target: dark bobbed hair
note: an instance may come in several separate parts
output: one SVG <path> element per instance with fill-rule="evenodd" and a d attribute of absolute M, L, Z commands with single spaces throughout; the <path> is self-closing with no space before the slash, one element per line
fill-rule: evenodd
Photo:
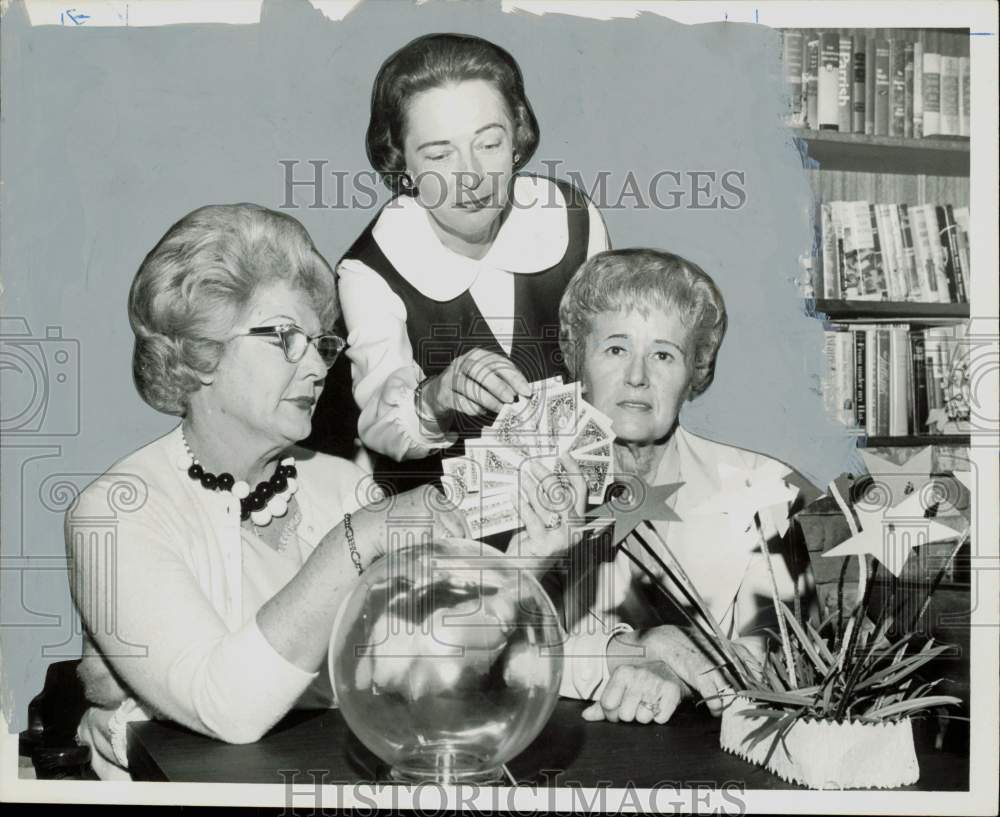
<path fill-rule="evenodd" d="M 675 312 L 692 333 L 690 355 L 693 372 L 690 393 L 692 399 L 705 391 L 714 378 L 716 360 L 727 326 L 727 315 L 723 297 L 714 280 L 697 265 L 677 255 L 659 250 L 637 248 L 605 251 L 592 257 L 581 266 L 569 283 L 560 302 L 560 345 L 566 366 L 572 376 L 578 378 L 593 316 L 603 313 L 634 310 L 644 314 L 654 308 Z"/>
<path fill-rule="evenodd" d="M 127 309 L 135 338 L 132 375 L 142 400 L 161 412 L 183 416 L 187 411 L 190 395 L 202 385 L 200 376 L 214 371 L 220 361 L 227 336 L 259 288 L 281 281 L 306 293 L 324 328 L 332 328 L 340 315 L 335 274 L 316 249 L 304 227 L 293 217 L 253 204 L 244 203 L 228 205 L 208 205 L 192 211 L 172 226 L 145 258 L 132 283 Z"/>
<path fill-rule="evenodd" d="M 530 160 L 539 142 L 538 123 L 525 94 L 522 73 L 516 61 L 507 51 L 484 39 L 467 35 L 439 33 L 419 37 L 392 54 L 382 65 L 376 77 L 372 91 L 370 120 L 365 138 L 368 159 L 392 193 L 415 194 L 401 184 L 406 169 L 403 147 L 407 109 L 413 97 L 424 91 L 472 80 L 489 81 L 503 98 L 514 126 L 513 144 L 517 157 L 513 170 L 520 170 Z"/>

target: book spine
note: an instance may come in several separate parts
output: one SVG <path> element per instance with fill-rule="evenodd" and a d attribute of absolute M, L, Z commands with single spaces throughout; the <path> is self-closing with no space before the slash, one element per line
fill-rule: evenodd
<path fill-rule="evenodd" d="M 805 82 L 806 96 L 806 116 L 808 128 L 818 129 L 818 85 L 820 42 L 816 39 L 808 42 L 806 46 L 806 78 Z"/>
<path fill-rule="evenodd" d="M 900 436 L 908 433 L 909 400 L 908 375 L 908 346 L 905 329 L 896 325 L 889 330 L 890 376 L 889 425 L 889 435 Z"/>
<path fill-rule="evenodd" d="M 855 297 L 856 284 L 845 276 L 846 270 L 844 258 L 843 202 L 835 201 L 830 204 L 832 234 L 833 232 L 834 267 L 837 283 L 837 289 L 841 293 L 840 297 L 847 299 Z"/>
<path fill-rule="evenodd" d="M 949 254 L 951 258 L 955 276 L 957 297 L 960 303 L 967 303 L 968 299 L 966 286 L 965 271 L 962 264 L 962 259 L 958 239 L 958 228 L 954 217 L 953 206 L 949 204 L 944 206 L 947 228 Z"/>
<path fill-rule="evenodd" d="M 877 365 L 876 372 L 876 398 L 877 420 L 875 434 L 882 436 L 890 433 L 890 364 L 889 331 L 885 329 L 877 329 L 876 336 Z"/>
<path fill-rule="evenodd" d="M 874 125 L 875 105 L 875 59 L 876 55 L 875 38 L 871 37 L 864 38 L 865 46 L 865 51 L 864 120 L 864 134 L 873 135 L 875 131 Z"/>
<path fill-rule="evenodd" d="M 853 38 L 854 48 L 852 60 L 852 119 L 851 132 L 862 134 L 866 132 L 866 126 L 865 122 L 866 114 L 865 104 L 866 100 L 866 38 L 862 36 L 857 36 Z"/>
<path fill-rule="evenodd" d="M 913 99 L 913 138 L 921 138 L 923 134 L 923 93 L 922 89 L 923 67 L 923 46 L 922 42 L 916 42 L 914 46 Z"/>
<path fill-rule="evenodd" d="M 914 45 L 911 43 L 905 43 L 905 82 L 904 105 L 904 129 L 903 134 L 905 138 L 913 138 L 913 115 L 914 93 Z"/>
<path fill-rule="evenodd" d="M 894 249 L 891 231 L 887 215 L 887 206 L 883 204 L 875 204 L 876 227 L 880 243 L 882 267 L 889 299 L 895 301 L 903 300 L 903 293 L 900 288 L 895 266 Z"/>
<path fill-rule="evenodd" d="M 874 130 L 875 135 L 885 136 L 889 134 L 890 111 L 889 106 L 889 96 L 891 80 L 890 49 L 888 40 L 878 39 L 875 43 Z"/>
<path fill-rule="evenodd" d="M 803 51 L 804 45 L 802 32 L 794 30 L 782 30 L 782 62 L 786 85 L 789 96 L 788 125 L 798 128 L 804 124 L 803 96 L 802 89 L 803 63 Z"/>
<path fill-rule="evenodd" d="M 871 264 L 873 271 L 873 281 L 877 282 L 878 290 L 882 293 L 882 297 L 890 297 L 890 293 L 886 274 L 885 259 L 881 244 L 882 240 L 878 228 L 878 221 L 877 206 L 869 203 L 869 221 L 872 238 L 872 257 Z"/>
<path fill-rule="evenodd" d="M 957 229 L 956 233 L 958 241 L 959 253 L 966 289 L 968 294 L 971 287 L 971 271 L 969 253 L 968 216 L 968 207 L 954 208 L 954 217 Z"/>
<path fill-rule="evenodd" d="M 920 205 L 908 207 L 908 213 L 913 241 L 914 254 L 924 302 L 937 302 L 939 298 L 937 283 L 931 252 L 925 212 L 925 207 Z"/>
<path fill-rule="evenodd" d="M 839 397 L 838 388 L 839 380 L 838 373 L 841 362 L 838 357 L 837 331 L 825 331 L 824 336 L 824 356 L 826 367 L 824 374 L 822 388 L 823 403 L 826 414 L 831 417 L 839 417 Z"/>
<path fill-rule="evenodd" d="M 942 54 L 940 65 L 940 134 L 945 135 L 958 135 L 959 131 L 958 82 L 958 58 Z"/>
<path fill-rule="evenodd" d="M 853 38 L 849 36 L 840 36 L 839 41 L 838 78 L 838 130 L 843 133 L 851 133 L 853 129 L 853 65 L 854 53 Z"/>
<path fill-rule="evenodd" d="M 890 47 L 889 136 L 904 136 L 905 128 L 905 52 L 904 43 L 897 39 L 891 39 Z"/>
<path fill-rule="evenodd" d="M 922 94 L 923 98 L 923 136 L 939 135 L 940 131 L 940 55 L 936 53 L 930 53 L 924 52 L 923 59 Z"/>
<path fill-rule="evenodd" d="M 818 79 L 818 98 L 817 109 L 819 129 L 837 130 L 839 126 L 838 95 L 838 83 L 840 52 L 840 38 L 836 32 L 822 32 L 820 39 L 820 63 Z"/>
<path fill-rule="evenodd" d="M 854 341 L 854 383 L 855 387 L 854 400 L 856 420 L 859 429 L 866 430 L 868 426 L 867 413 L 867 392 L 866 375 L 867 371 L 866 352 L 866 332 L 862 329 L 854 329 L 852 333 Z"/>
<path fill-rule="evenodd" d="M 877 298 L 883 298 L 886 294 L 884 282 L 875 264 L 873 235 L 870 222 L 869 205 L 868 201 L 855 201 L 848 204 L 852 249 L 854 253 L 854 262 L 860 291 L 864 293 L 875 293 Z"/>
<path fill-rule="evenodd" d="M 836 233 L 833 226 L 832 213 L 832 206 L 828 203 L 823 203 L 821 207 L 822 255 L 822 268 L 823 284 L 822 291 L 825 298 L 832 299 L 838 299 L 842 297 L 840 285 L 840 272 L 838 266 Z"/>
<path fill-rule="evenodd" d="M 925 376 L 927 387 L 928 410 L 921 418 L 922 424 L 930 430 L 927 423 L 929 412 L 943 406 L 943 389 L 941 381 L 941 376 L 943 371 L 939 365 L 940 343 L 937 333 L 933 327 L 923 330 L 925 346 Z"/>
<path fill-rule="evenodd" d="M 892 261 L 898 295 L 898 300 L 908 301 L 911 297 L 907 276 L 906 263 L 903 247 L 903 240 L 898 205 L 888 204 L 885 207 L 885 216 L 891 238 L 892 250 Z"/>
<path fill-rule="evenodd" d="M 959 135 L 970 136 L 970 84 L 971 80 L 970 57 L 958 57 L 959 92 Z"/>
<path fill-rule="evenodd" d="M 926 421 L 928 413 L 927 378 L 926 367 L 925 342 L 923 330 L 915 330 L 910 333 L 911 357 L 911 368 L 913 399 L 913 406 L 911 411 L 914 433 L 921 434 L 927 432 Z"/>
<path fill-rule="evenodd" d="M 902 204 L 896 207 L 901 231 L 903 255 L 907 273 L 909 299 L 913 301 L 920 301 L 924 300 L 919 271 L 917 264 L 909 212 L 907 204 Z"/>
<path fill-rule="evenodd" d="M 958 303 L 958 293 L 953 260 L 950 253 L 950 239 L 945 208 L 941 206 L 936 206 L 935 211 L 937 220 L 939 251 L 948 288 L 949 302 Z"/>
<path fill-rule="evenodd" d="M 852 333 L 848 331 L 841 331 L 837 336 L 839 345 L 838 356 L 838 395 L 840 399 L 840 420 L 848 428 L 857 428 L 857 423 L 854 400 L 854 345 Z"/>

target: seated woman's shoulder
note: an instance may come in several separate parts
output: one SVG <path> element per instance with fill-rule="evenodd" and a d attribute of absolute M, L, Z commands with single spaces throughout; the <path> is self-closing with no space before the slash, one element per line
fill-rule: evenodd
<path fill-rule="evenodd" d="M 88 515 L 101 509 L 109 509 L 125 512 L 138 510 L 146 506 L 152 498 L 170 493 L 169 486 L 176 483 L 179 476 L 186 476 L 188 463 L 178 429 L 175 429 L 122 457 L 82 489 L 69 509 L 69 513 Z"/>
<path fill-rule="evenodd" d="M 733 468 L 755 471 L 762 468 L 773 468 L 776 472 L 784 471 L 783 478 L 787 481 L 803 487 L 809 485 L 809 481 L 792 466 L 776 458 L 754 450 L 716 441 L 679 427 L 678 432 L 680 445 L 692 456 L 705 463 L 725 464 Z"/>

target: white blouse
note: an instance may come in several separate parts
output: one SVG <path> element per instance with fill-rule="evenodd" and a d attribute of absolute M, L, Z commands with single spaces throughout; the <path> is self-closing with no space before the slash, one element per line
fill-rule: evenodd
<path fill-rule="evenodd" d="M 373 229 L 374 240 L 396 270 L 424 296 L 444 303 L 468 291 L 506 354 L 511 351 L 514 317 L 514 275 L 539 273 L 555 265 L 565 256 L 569 240 L 565 198 L 555 182 L 542 177 L 518 176 L 513 186 L 514 205 L 484 258 L 470 259 L 445 248 L 433 231 L 427 211 L 412 197 L 400 196 L 384 207 Z M 399 461 L 418 458 L 454 443 L 456 436 L 429 428 L 417 418 L 414 405 L 414 389 L 425 376 L 415 359 L 406 328 L 406 307 L 381 276 L 357 259 L 344 259 L 338 267 L 340 297 L 348 332 L 347 355 L 352 364 L 353 395 L 360 409 L 359 434 L 364 445 Z M 587 258 L 609 248 L 607 231 L 597 207 L 588 201 L 589 227 Z"/>
<path fill-rule="evenodd" d="M 73 595 L 87 629 L 81 673 L 90 700 L 101 704 L 87 711 L 78 736 L 94 748 L 92 764 L 101 779 L 127 779 L 123 722 L 160 715 L 202 733 L 236 744 L 256 740 L 294 706 L 316 705 L 330 685 L 325 672 L 307 672 L 288 661 L 269 644 L 256 623 L 256 611 L 288 582 L 324 535 L 358 507 L 359 483 L 366 475 L 350 461 L 296 449 L 299 489 L 295 497 L 303 516 L 287 556 L 246 546 L 241 533 L 239 502 L 229 493 L 206 491 L 185 473 L 189 462 L 179 427 L 125 458 L 85 489 L 66 517 L 66 541 L 71 560 Z M 128 698 L 108 669 L 108 662 L 139 700 Z M 109 539 L 94 526 L 111 518 L 116 533 Z M 132 497 L 130 508 L 120 510 L 122 496 Z"/>

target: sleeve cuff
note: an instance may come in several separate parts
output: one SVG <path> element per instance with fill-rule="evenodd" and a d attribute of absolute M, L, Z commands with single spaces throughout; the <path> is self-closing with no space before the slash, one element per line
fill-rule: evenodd
<path fill-rule="evenodd" d="M 458 435 L 454 432 L 441 430 L 437 423 L 418 417 L 414 401 L 415 385 L 398 383 L 387 389 L 383 399 L 386 405 L 394 407 L 394 424 L 402 435 L 403 450 L 399 459 L 419 458 L 427 455 L 436 449 L 449 447 L 457 441 Z"/>
<path fill-rule="evenodd" d="M 621 633 L 629 632 L 633 629 L 627 623 L 618 623 L 609 630 L 604 630 L 594 633 L 570 634 L 564 646 L 564 656 L 563 675 L 560 694 L 565 697 L 589 700 L 599 697 L 610 677 L 610 672 L 607 661 L 607 649 L 612 638 Z"/>

